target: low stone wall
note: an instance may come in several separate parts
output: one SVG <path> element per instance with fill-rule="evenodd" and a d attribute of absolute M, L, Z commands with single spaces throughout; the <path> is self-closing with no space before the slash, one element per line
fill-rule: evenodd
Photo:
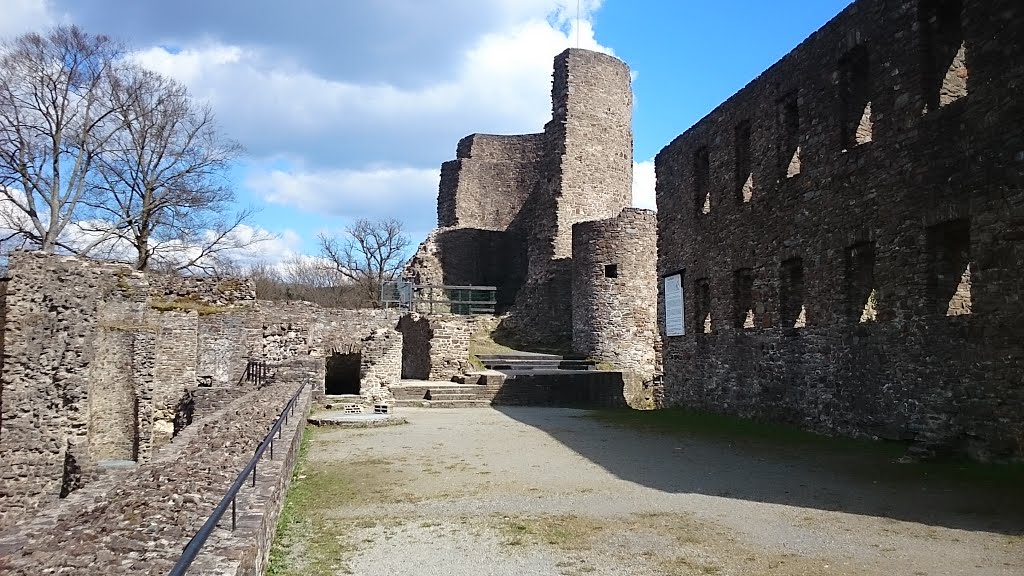
<path fill-rule="evenodd" d="M 165 575 L 170 569 L 182 550 L 219 502 L 298 385 L 316 374 L 318 369 L 308 360 L 279 371 L 278 383 L 241 397 L 223 409 L 186 428 L 150 462 L 128 472 L 110 472 L 58 502 L 0 533 L 0 574 L 29 575 L 63 572 L 81 575 L 134 574 Z M 293 465 L 311 393 L 307 388 L 275 451 L 274 462 L 265 457 L 260 463 L 257 489 L 243 488 L 237 501 L 240 524 L 234 535 L 220 528 L 189 574 L 261 574 Z M 229 517 L 220 525 L 229 527 Z"/>
<path fill-rule="evenodd" d="M 197 421 L 216 412 L 221 410 L 241 397 L 252 392 L 254 388 L 250 385 L 242 386 L 214 387 L 203 387 L 197 388 L 192 392 L 193 402 L 193 420 Z"/>
<path fill-rule="evenodd" d="M 625 376 L 622 372 L 602 371 L 553 374 L 517 375 L 504 381 L 491 402 L 495 405 L 547 406 L 559 407 L 626 407 L 627 403 L 624 395 L 625 383 Z"/>

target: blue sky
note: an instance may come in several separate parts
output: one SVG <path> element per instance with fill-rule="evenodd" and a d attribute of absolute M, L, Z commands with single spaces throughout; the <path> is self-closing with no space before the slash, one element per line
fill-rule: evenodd
<path fill-rule="evenodd" d="M 0 37 L 61 23 L 75 23 L 94 33 L 105 33 L 128 41 L 140 62 L 184 82 L 196 98 L 210 103 L 227 133 L 247 147 L 248 155 L 233 171 L 240 202 L 262 207 L 253 224 L 280 235 L 256 255 L 272 262 L 315 251 L 318 232 L 337 233 L 356 217 L 403 219 L 415 243 L 434 227 L 438 172 L 441 162 L 453 158 L 458 139 L 471 132 L 520 133 L 540 131 L 550 112 L 551 58 L 580 39 L 580 47 L 612 52 L 634 70 L 635 205 L 653 208 L 653 156 L 671 140 L 760 73 L 849 4 L 849 0 L 719 0 L 581 0 L 581 26 L 576 30 L 576 0 L 370 0 L 356 2 L 245 0 L 150 2 L 130 0 L 0 0 Z"/>

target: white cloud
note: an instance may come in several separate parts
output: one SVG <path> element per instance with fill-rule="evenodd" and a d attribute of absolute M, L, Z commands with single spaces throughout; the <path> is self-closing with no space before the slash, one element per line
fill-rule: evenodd
<path fill-rule="evenodd" d="M 246 146 L 252 156 L 237 184 L 268 203 L 337 217 L 341 229 L 353 218 L 394 216 L 406 222 L 411 231 L 429 230 L 434 224 L 439 165 L 454 156 L 457 140 L 470 133 L 523 133 L 540 131 L 550 115 L 551 68 L 554 56 L 571 45 L 611 53 L 596 41 L 591 18 L 602 0 L 582 0 L 577 21 L 577 0 L 400 0 L 384 3 L 326 3 L 310 0 L 296 0 L 285 9 L 269 0 L 210 2 L 203 0 L 139 3 L 122 0 L 48 0 L 22 0 L 23 4 L 41 6 L 50 19 L 61 10 L 69 14 L 60 18 L 81 24 L 92 32 L 121 31 L 138 49 L 134 56 L 147 66 L 183 81 L 195 96 L 210 103 L 226 133 Z M 309 245 L 316 231 L 298 229 Z M 200 9 L 205 16 L 198 22 L 193 15 Z"/>
<path fill-rule="evenodd" d="M 632 202 L 633 207 L 657 210 L 655 198 L 655 186 L 656 180 L 654 159 L 633 163 Z"/>
<path fill-rule="evenodd" d="M 147 66 L 181 80 L 199 97 L 211 102 L 228 132 L 243 142 L 257 158 L 283 153 L 297 154 L 316 164 L 329 165 L 347 162 L 362 165 L 372 162 L 420 165 L 435 164 L 452 155 L 458 138 L 472 132 L 513 133 L 539 131 L 549 114 L 550 76 L 553 56 L 575 42 L 573 24 L 567 24 L 564 6 L 552 0 L 531 1 L 534 12 L 527 14 L 522 7 L 513 11 L 518 19 L 480 37 L 457 58 L 451 74 L 437 77 L 436 81 L 408 86 L 400 81 L 367 83 L 347 78 L 318 75 L 313 69 L 277 57 L 270 48 L 255 48 L 210 41 L 175 50 L 156 45 L 138 52 L 137 58 Z M 595 41 L 590 21 L 581 20 L 580 47 L 609 52 Z"/>
<path fill-rule="evenodd" d="M 2 16 L 0 16 L 0 39 L 6 38 L 33 31 L 41 31 L 57 22 L 58 18 L 52 11 L 48 0 L 4 0 L 2 8 Z"/>
<path fill-rule="evenodd" d="M 403 213 L 413 219 L 420 219 L 425 209 L 433 217 L 433 206 L 438 186 L 439 168 L 421 169 L 406 167 L 371 166 L 363 169 L 289 170 L 274 169 L 268 170 L 257 168 L 246 177 L 244 185 L 268 203 L 291 206 L 313 213 L 326 213 L 348 219 L 365 217 L 374 218 L 389 214 L 401 219 Z"/>

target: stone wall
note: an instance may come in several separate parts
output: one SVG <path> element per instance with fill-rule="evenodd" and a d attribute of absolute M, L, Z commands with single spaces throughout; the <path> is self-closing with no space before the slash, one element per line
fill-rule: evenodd
<path fill-rule="evenodd" d="M 340 350 L 358 342 L 369 333 L 380 328 L 392 328 L 396 326 L 401 313 L 394 310 L 356 309 L 326 309 L 307 302 L 280 302 L 260 301 L 260 308 L 263 326 L 262 341 L 262 355 L 266 360 L 276 362 L 307 355 L 324 357 L 334 350 Z"/>
<path fill-rule="evenodd" d="M 543 134 L 533 134 L 508 136 L 473 134 L 460 141 L 457 148 L 457 159 L 442 164 L 437 208 L 439 227 L 459 227 L 486 230 L 506 230 L 518 216 L 539 177 L 537 171 L 538 161 L 543 151 Z"/>
<path fill-rule="evenodd" d="M 205 314 L 198 318 L 198 362 L 195 368 L 196 375 L 202 380 L 209 381 L 215 386 L 237 385 L 239 377 L 244 373 L 248 359 L 258 356 L 263 346 L 262 335 L 263 313 L 253 300 L 247 305 L 234 307 L 230 313 Z"/>
<path fill-rule="evenodd" d="M 1016 31 L 1024 29 L 1024 7 L 1008 0 L 920 1 L 859 0 L 663 150 L 656 158 L 660 276 L 682 275 L 686 335 L 664 338 L 665 403 L 795 423 L 814 430 L 916 441 L 926 447 L 994 457 L 1024 457 L 1024 331 L 1024 271 L 1024 193 L 1020 176 L 1024 168 L 1024 101 L 1014 95 L 1024 79 L 1024 53 Z M 662 335 L 665 330 L 662 286 Z"/>
<path fill-rule="evenodd" d="M 402 377 L 403 347 L 403 335 L 394 329 L 382 328 L 374 331 L 362 339 L 362 348 L 359 371 L 360 381 L 360 395 L 373 402 L 388 400 L 392 398 L 390 387 L 399 383 Z"/>
<path fill-rule="evenodd" d="M 476 329 L 477 324 L 473 317 L 454 315 L 430 315 L 410 314 L 403 317 L 398 325 L 398 330 L 404 335 L 404 343 L 402 365 L 402 377 L 406 379 L 448 381 L 454 376 L 463 374 L 471 368 L 468 362 L 470 338 Z"/>
<path fill-rule="evenodd" d="M 439 227 L 420 247 L 407 268 L 407 277 L 419 284 L 476 285 L 497 286 L 498 313 L 510 312 L 503 329 L 520 344 L 547 349 L 568 348 L 572 338 L 571 306 L 572 228 L 575 223 L 614 217 L 630 204 L 632 176 L 632 97 L 629 69 L 624 63 L 608 55 L 571 48 L 555 58 L 552 89 L 552 117 L 542 133 L 517 136 L 472 135 L 459 142 L 456 160 L 443 165 L 438 198 Z"/>
<path fill-rule="evenodd" d="M 659 336 L 657 331 L 656 216 L 652 210 L 626 209 L 618 216 L 610 219 L 575 224 L 573 228 L 573 265 L 572 290 L 573 352 L 613 364 L 617 369 L 631 371 L 649 382 L 656 372 L 656 349 Z"/>
<path fill-rule="evenodd" d="M 260 390 L 253 390 L 221 410 L 195 422 L 155 455 L 154 460 L 133 470 L 108 473 L 54 505 L 0 533 L 0 571 L 11 576 L 48 573 L 165 575 L 250 458 L 285 404 L 303 381 L 308 382 L 317 370 L 316 363 L 307 362 L 279 370 L 280 382 Z M 266 454 L 259 465 L 256 489 L 246 483 L 237 497 L 238 526 L 235 531 L 216 529 L 188 573 L 261 575 L 294 465 L 311 394 L 308 386 L 276 445 L 273 460 Z M 223 523 L 230 524 L 230 509 Z"/>
<path fill-rule="evenodd" d="M 147 461 L 159 447 L 167 443 L 182 424 L 190 399 L 190 391 L 196 387 L 200 320 L 243 309 L 230 300 L 236 296 L 252 302 L 244 282 L 200 279 L 176 279 L 139 273 L 126 266 L 36 253 L 14 253 L 10 258 L 9 294 L 5 302 L 5 363 L 2 375 L 3 397 L 0 417 L 0 524 L 7 523 L 25 512 L 63 497 L 84 485 L 99 461 L 110 460 Z M 189 296 L 184 287 L 194 280 L 197 293 Z"/>
<path fill-rule="evenodd" d="M 483 230 L 474 228 L 441 228 L 434 230 L 420 246 L 410 262 L 408 279 L 420 285 L 479 286 L 494 286 L 498 288 L 496 295 L 496 311 L 501 314 L 511 306 L 526 277 L 527 256 L 525 238 L 518 230 L 521 226 L 517 225 L 506 231 Z M 417 312 L 430 313 L 428 305 Z"/>

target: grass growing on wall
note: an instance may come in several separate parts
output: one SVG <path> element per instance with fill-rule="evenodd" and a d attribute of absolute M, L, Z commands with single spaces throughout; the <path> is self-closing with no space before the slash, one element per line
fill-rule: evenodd
<path fill-rule="evenodd" d="M 150 303 L 150 307 L 161 312 L 172 311 L 184 311 L 182 312 L 194 311 L 201 316 L 216 314 L 229 311 L 231 307 L 210 305 L 188 297 L 179 297 L 172 300 L 153 299 Z"/>

